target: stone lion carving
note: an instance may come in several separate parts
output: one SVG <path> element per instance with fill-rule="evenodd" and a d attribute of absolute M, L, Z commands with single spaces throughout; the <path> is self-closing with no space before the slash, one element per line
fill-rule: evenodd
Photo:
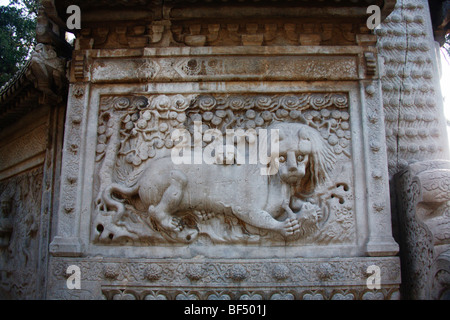
<path fill-rule="evenodd" d="M 298 123 L 280 123 L 271 125 L 268 129 L 279 129 L 279 152 L 277 157 L 272 157 L 268 166 L 274 166 L 278 169 L 275 175 L 260 175 L 261 164 L 223 165 L 191 164 L 174 164 L 170 157 L 156 159 L 148 164 L 134 186 L 128 188 L 114 182 L 104 190 L 102 197 L 108 209 L 115 211 L 114 222 L 119 225 L 122 217 L 127 211 L 121 197 L 131 198 L 137 196 L 147 210 L 148 216 L 158 230 L 174 239 L 190 243 L 198 236 L 197 228 L 184 226 L 179 219 L 188 212 L 210 212 L 216 214 L 232 214 L 247 224 L 257 228 L 278 232 L 287 239 L 295 238 L 314 229 L 321 209 L 316 205 L 294 197 L 294 193 L 310 193 L 319 183 L 324 183 L 335 161 L 335 155 L 316 129 Z"/>
<path fill-rule="evenodd" d="M 47 95 L 47 97 L 52 99 L 55 101 L 60 101 L 59 92 L 64 87 L 64 59 L 58 57 L 56 52 L 52 46 L 41 43 L 37 43 L 35 50 L 30 59 L 30 66 L 27 72 L 27 77 L 32 81 L 33 81 L 36 87 Z"/>

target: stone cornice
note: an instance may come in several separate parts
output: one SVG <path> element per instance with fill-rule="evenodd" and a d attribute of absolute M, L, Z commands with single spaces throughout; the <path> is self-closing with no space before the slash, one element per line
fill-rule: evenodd
<path fill-rule="evenodd" d="M 372 4 L 380 6 L 382 19 L 391 13 L 395 6 L 396 0 L 323 0 L 319 1 L 313 0 L 273 0 L 269 1 L 263 0 L 133 0 L 129 1 L 121 0 L 106 1 L 70 0 L 44 0 L 43 4 L 48 15 L 61 23 L 67 19 L 66 8 L 70 5 L 79 5 L 83 16 L 83 22 L 87 24 L 102 22 L 147 20 L 152 21 L 164 19 L 218 19 L 240 18 L 245 19 L 249 17 L 256 18 L 297 18 L 304 17 L 319 18 L 350 18 L 363 19 L 367 18 L 366 8 Z"/>

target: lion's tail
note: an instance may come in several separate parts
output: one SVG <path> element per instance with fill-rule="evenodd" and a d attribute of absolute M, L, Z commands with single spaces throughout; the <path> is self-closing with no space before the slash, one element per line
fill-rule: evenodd
<path fill-rule="evenodd" d="M 113 197 L 114 194 L 119 194 L 128 197 L 132 196 L 138 192 L 139 186 L 138 184 L 133 187 L 126 187 L 119 184 L 113 183 L 106 188 L 103 192 L 102 199 L 103 197 L 104 202 L 108 209 L 112 208 L 116 210 L 116 214 L 114 217 L 114 221 L 119 221 L 125 213 L 125 207 L 122 201 L 118 200 Z"/>

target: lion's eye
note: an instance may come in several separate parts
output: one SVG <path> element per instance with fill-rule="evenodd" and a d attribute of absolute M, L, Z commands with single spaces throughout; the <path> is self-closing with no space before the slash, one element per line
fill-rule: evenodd
<path fill-rule="evenodd" d="M 282 163 L 286 162 L 284 161 L 286 160 L 284 156 L 280 156 L 279 158 L 279 162 Z"/>
<path fill-rule="evenodd" d="M 298 155 L 297 157 L 297 161 L 301 162 L 302 161 L 304 160 L 304 155 Z"/>

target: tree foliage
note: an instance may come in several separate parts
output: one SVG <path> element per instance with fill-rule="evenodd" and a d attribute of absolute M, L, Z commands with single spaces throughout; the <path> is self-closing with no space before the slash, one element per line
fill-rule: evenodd
<path fill-rule="evenodd" d="M 443 47 L 446 51 L 448 56 L 450 56 L 450 32 L 446 34 L 445 39 L 445 43 L 444 43 Z"/>
<path fill-rule="evenodd" d="M 9 80 L 26 62 L 35 44 L 36 15 L 39 2 L 38 0 L 11 0 L 9 6 L 0 6 L 0 86 Z"/>

